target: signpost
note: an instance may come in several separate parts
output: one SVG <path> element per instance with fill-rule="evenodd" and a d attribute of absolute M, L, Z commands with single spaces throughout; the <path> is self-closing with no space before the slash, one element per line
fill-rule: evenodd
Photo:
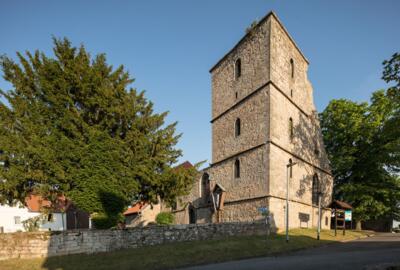
<path fill-rule="evenodd" d="M 271 223 L 270 220 L 270 216 L 269 211 L 267 207 L 259 207 L 257 210 L 264 216 L 266 217 L 267 234 L 268 237 L 270 234 L 270 227 Z"/>
<path fill-rule="evenodd" d="M 352 210 L 345 210 L 345 221 L 350 221 L 351 225 L 350 226 L 350 230 L 352 230 Z"/>
<path fill-rule="evenodd" d="M 268 208 L 266 207 L 259 207 L 258 209 L 258 213 L 259 212 L 264 215 L 268 210 Z"/>
<path fill-rule="evenodd" d="M 345 210 L 345 221 L 352 221 L 352 211 L 350 210 Z"/>

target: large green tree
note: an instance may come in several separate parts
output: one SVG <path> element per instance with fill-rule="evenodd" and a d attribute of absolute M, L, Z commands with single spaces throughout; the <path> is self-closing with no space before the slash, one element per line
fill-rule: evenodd
<path fill-rule="evenodd" d="M 400 156 L 399 101 L 398 97 L 399 77 L 399 60 L 396 53 L 393 57 L 397 57 L 397 64 L 393 59 L 384 62 L 384 78 L 387 82 L 396 81 L 398 86 L 390 87 L 387 91 L 382 90 L 374 92 L 369 103 L 359 103 L 344 99 L 332 100 L 324 111 L 320 114 L 321 126 L 325 144 L 331 163 L 333 173 L 335 178 L 334 187 L 334 197 L 351 203 L 354 207 L 354 216 L 360 226 L 360 221 L 384 217 L 399 217 L 400 185 L 399 171 L 400 167 Z"/>
<path fill-rule="evenodd" d="M 61 193 L 73 200 L 79 207 L 92 213 L 115 214 L 121 212 L 125 205 L 135 199 L 147 200 L 154 203 L 158 197 L 167 201 L 173 201 L 177 196 L 187 193 L 194 179 L 195 169 L 175 170 L 171 167 L 182 153 L 175 147 L 180 135 L 175 134 L 176 123 L 165 125 L 166 113 L 154 113 L 152 103 L 146 99 L 143 92 L 138 92 L 130 86 L 133 81 L 122 65 L 115 69 L 107 64 L 105 55 L 101 54 L 92 58 L 83 46 L 73 47 L 68 39 L 54 39 L 54 56 L 50 57 L 38 51 L 24 55 L 18 52 L 18 63 L 6 56 L 0 57 L 0 64 L 4 79 L 12 84 L 13 88 L 8 91 L 1 91 L 0 96 L 6 99 L 8 103 L 0 102 L 0 159 L 4 165 L 0 172 L 0 202 L 13 203 L 17 201 L 24 202 L 25 197 L 32 192 L 38 193 L 51 200 L 56 200 Z"/>

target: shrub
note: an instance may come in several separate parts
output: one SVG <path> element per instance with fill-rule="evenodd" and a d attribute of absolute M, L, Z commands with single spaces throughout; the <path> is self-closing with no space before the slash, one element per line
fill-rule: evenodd
<path fill-rule="evenodd" d="M 162 212 L 157 215 L 156 220 L 157 224 L 162 225 L 169 225 L 174 223 L 174 217 L 172 213 L 166 212 Z"/>
<path fill-rule="evenodd" d="M 93 227 L 96 229 L 109 229 L 116 226 L 119 221 L 123 221 L 123 219 L 122 215 L 115 215 L 109 216 L 105 214 L 98 214 L 93 217 L 92 218 Z"/>

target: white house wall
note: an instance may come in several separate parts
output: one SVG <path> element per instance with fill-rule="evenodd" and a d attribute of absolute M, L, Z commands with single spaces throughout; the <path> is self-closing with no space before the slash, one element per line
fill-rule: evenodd
<path fill-rule="evenodd" d="M 24 228 L 22 222 L 23 221 L 41 214 L 37 212 L 31 212 L 25 207 L 21 208 L 17 206 L 11 207 L 7 205 L 0 205 L 0 227 L 3 227 L 4 232 L 7 233 L 20 231 L 24 231 Z M 40 230 L 45 231 L 50 229 L 55 231 L 60 230 L 64 230 L 64 227 L 66 227 L 66 215 L 61 213 L 53 213 L 53 222 L 48 222 L 40 226 Z M 15 224 L 15 219 L 16 215 L 20 217 L 20 224 Z M 62 215 L 64 216 L 64 222 L 65 226 L 63 226 L 63 222 Z"/>

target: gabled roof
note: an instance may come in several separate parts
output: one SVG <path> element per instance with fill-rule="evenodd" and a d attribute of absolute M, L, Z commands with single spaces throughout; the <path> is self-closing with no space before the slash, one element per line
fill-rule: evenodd
<path fill-rule="evenodd" d="M 330 207 L 332 208 L 345 209 L 352 209 L 353 207 L 349 204 L 345 202 L 337 200 L 335 200 L 331 203 Z"/>
<path fill-rule="evenodd" d="M 186 161 L 174 167 L 176 169 L 185 168 L 183 169 L 188 169 L 194 167 L 189 161 Z"/>
<path fill-rule="evenodd" d="M 226 190 L 221 184 L 217 183 L 216 184 L 214 188 L 214 192 L 218 190 L 216 189 L 220 189 L 222 192 L 226 192 Z"/>
<path fill-rule="evenodd" d="M 126 211 L 122 214 L 126 216 L 129 215 L 139 213 L 144 207 L 148 205 L 146 202 L 139 202 L 135 204 L 131 207 L 126 210 Z"/>

